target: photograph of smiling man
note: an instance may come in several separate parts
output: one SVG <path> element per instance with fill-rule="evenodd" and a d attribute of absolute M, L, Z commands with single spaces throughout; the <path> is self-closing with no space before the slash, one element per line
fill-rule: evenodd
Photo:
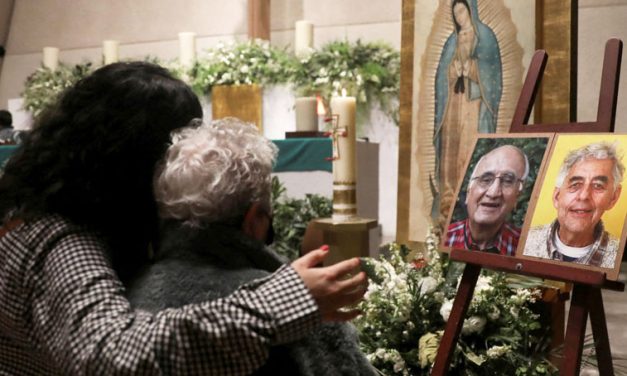
<path fill-rule="evenodd" d="M 511 256 L 515 254 L 518 244 L 521 230 L 533 188 L 545 154 L 550 137 L 527 136 L 507 137 L 482 136 L 477 140 L 461 186 L 458 190 L 456 203 L 450 217 L 443 246 L 452 249 L 477 250 Z"/>
<path fill-rule="evenodd" d="M 627 207 L 622 192 L 625 170 L 624 154 L 627 136 L 611 135 L 562 135 L 558 137 L 549 165 L 536 210 L 531 221 L 531 227 L 526 237 L 523 255 L 579 264 L 608 269 L 614 268 L 622 235 Z"/>

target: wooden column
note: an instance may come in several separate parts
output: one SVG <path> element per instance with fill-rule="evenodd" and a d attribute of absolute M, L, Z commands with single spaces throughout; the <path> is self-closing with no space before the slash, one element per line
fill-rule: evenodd
<path fill-rule="evenodd" d="M 538 100 L 535 104 L 534 123 L 567 123 L 576 121 L 577 105 L 576 97 L 577 93 L 577 42 L 578 20 L 578 0 L 536 0 L 536 48 L 545 50 L 551 58 L 551 63 L 547 67 L 543 78 L 542 86 L 538 95 Z"/>
<path fill-rule="evenodd" d="M 257 39 L 270 40 L 270 0 L 248 0 L 248 35 L 249 39 Z"/>

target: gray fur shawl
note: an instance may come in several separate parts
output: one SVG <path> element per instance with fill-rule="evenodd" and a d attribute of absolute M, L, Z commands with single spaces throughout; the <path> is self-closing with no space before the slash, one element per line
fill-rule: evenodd
<path fill-rule="evenodd" d="M 225 226 L 213 225 L 202 228 L 193 228 L 173 221 L 164 226 L 160 249 L 154 262 L 129 283 L 128 297 L 133 307 L 153 312 L 172 307 L 178 307 L 191 303 L 196 303 L 227 296 L 243 284 L 269 275 L 285 262 L 262 244 L 245 236 L 240 230 Z M 268 362 L 254 374 L 256 375 L 375 375 L 376 373 L 358 347 L 357 331 L 351 324 L 338 323 L 323 325 L 308 337 L 286 345 L 276 346 L 271 349 Z"/>

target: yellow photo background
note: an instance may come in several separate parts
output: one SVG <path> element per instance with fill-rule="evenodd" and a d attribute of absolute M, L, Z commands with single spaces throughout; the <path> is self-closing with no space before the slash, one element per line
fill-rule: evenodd
<path fill-rule="evenodd" d="M 627 135 L 607 135 L 609 134 L 597 135 L 592 134 L 588 135 L 560 135 L 557 140 L 555 148 L 550 160 L 531 222 L 531 227 L 535 226 L 547 224 L 553 221 L 557 216 L 557 212 L 553 205 L 552 197 L 555 186 L 555 182 L 561 165 L 568 152 L 588 144 L 603 141 L 616 142 L 619 153 L 622 157 L 623 164 L 627 165 L 627 159 L 625 155 L 627 152 Z M 625 183 L 625 178 L 627 174 L 624 174 L 623 179 L 621 183 L 623 187 L 621 195 L 615 207 L 605 213 L 602 218 L 606 231 L 618 238 L 622 237 L 621 236 L 627 210 L 627 187 Z"/>

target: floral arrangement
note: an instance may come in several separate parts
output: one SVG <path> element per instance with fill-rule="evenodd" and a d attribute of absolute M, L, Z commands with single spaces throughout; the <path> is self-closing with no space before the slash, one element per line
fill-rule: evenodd
<path fill-rule="evenodd" d="M 365 117 L 370 104 L 374 101 L 381 105 L 381 109 L 398 123 L 398 103 L 400 71 L 400 54 L 387 44 L 379 43 L 363 43 L 359 41 L 353 43 L 346 41 L 335 41 L 327 44 L 307 57 L 300 60 L 300 68 L 296 77 L 297 86 L 305 93 L 316 93 L 329 100 L 332 95 L 340 95 L 344 88 L 349 96 L 356 96 L 360 111 L 358 116 Z"/>
<path fill-rule="evenodd" d="M 211 88 L 216 85 L 256 84 L 262 85 L 291 84 L 299 94 L 319 95 L 328 101 L 332 95 L 341 93 L 341 89 L 346 89 L 348 95 L 356 96 L 358 103 L 358 124 L 363 124 L 368 116 L 369 105 L 379 103 L 383 111 L 398 123 L 398 100 L 400 73 L 400 54 L 387 44 L 339 41 L 329 43 L 318 50 L 312 50 L 310 56 L 300 59 L 286 50 L 275 47 L 265 40 L 250 40 L 241 42 L 222 43 L 206 51 L 190 70 L 180 66 L 177 60 L 161 61 L 153 57 L 143 59 L 161 65 L 177 77 L 186 79 L 199 95 L 211 94 Z M 91 71 L 91 62 L 70 67 L 62 63 L 54 72 L 41 67 L 26 80 L 23 95 L 26 109 L 36 116 L 48 105 L 53 102 L 61 91 L 83 77 Z"/>
<path fill-rule="evenodd" d="M 330 217 L 332 213 L 332 201 L 324 196 L 313 194 L 307 194 L 304 199 L 287 198 L 285 188 L 276 176 L 272 178 L 272 192 L 273 224 L 275 235 L 272 247 L 275 251 L 291 260 L 296 259 L 299 255 L 300 247 L 308 224 L 312 219 Z"/>
<path fill-rule="evenodd" d="M 24 98 L 24 103 L 23 108 L 29 111 L 36 118 L 45 108 L 54 103 L 62 92 L 82 78 L 88 75 L 92 70 L 91 63 L 87 62 L 72 66 L 64 64 L 60 64 L 54 71 L 44 67 L 39 68 L 26 79 L 24 92 L 20 95 Z"/>
<path fill-rule="evenodd" d="M 206 51 L 206 56 L 198 60 L 190 74 L 192 78 L 192 85 L 198 93 L 210 94 L 212 86 L 219 85 L 259 84 L 261 85 L 286 83 L 292 82 L 297 70 L 297 64 L 295 58 L 284 50 L 271 46 L 269 42 L 264 40 L 250 40 L 242 42 L 235 42 L 227 44 L 220 43 L 214 48 Z"/>
<path fill-rule="evenodd" d="M 387 250 L 388 256 L 377 259 L 363 259 L 363 266 L 371 281 L 365 299 L 359 306 L 364 313 L 354 321 L 359 331 L 362 348 L 373 365 L 384 375 L 428 375 L 435 359 L 440 341 L 451 310 L 457 286 L 460 266 L 451 262 L 437 252 L 438 239 L 432 234 L 428 237 L 425 258 L 402 245 L 392 243 Z M 547 350 L 550 324 L 542 321 L 535 301 L 540 297 L 539 288 L 513 287 L 505 274 L 484 271 L 478 281 L 451 364 L 450 375 L 553 375 L 558 371 L 544 356 Z"/>

